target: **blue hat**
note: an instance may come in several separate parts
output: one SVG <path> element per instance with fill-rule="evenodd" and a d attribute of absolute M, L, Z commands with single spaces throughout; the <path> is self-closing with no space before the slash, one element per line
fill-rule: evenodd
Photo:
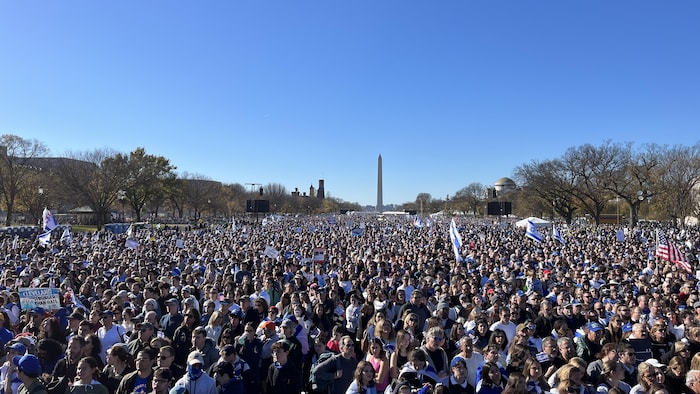
<path fill-rule="evenodd" d="M 586 327 L 589 331 L 597 332 L 603 330 L 603 326 L 596 322 L 591 322 L 587 324 Z"/>
<path fill-rule="evenodd" d="M 463 357 L 459 356 L 457 356 L 453 358 L 450 364 L 450 366 L 451 368 L 456 366 L 457 363 L 460 362 L 464 363 L 465 367 L 467 365 L 466 361 Z"/>
<path fill-rule="evenodd" d="M 632 330 L 632 324 L 630 323 L 625 323 L 622 327 L 622 332 L 631 332 Z"/>
<path fill-rule="evenodd" d="M 22 356 L 16 356 L 13 358 L 13 362 L 22 372 L 31 377 L 38 377 L 42 372 L 41 366 L 38 358 L 31 354 L 26 354 Z"/>
<path fill-rule="evenodd" d="M 23 355 L 26 353 L 26 346 L 18 341 L 7 348 L 9 350 L 13 350 L 17 352 L 18 354 Z"/>
<path fill-rule="evenodd" d="M 176 267 L 171 270 L 171 276 L 180 277 L 181 275 L 181 270 L 178 268 Z"/>
<path fill-rule="evenodd" d="M 39 315 L 45 315 L 45 309 L 40 307 L 36 307 L 32 309 L 31 308 L 31 313 Z"/>

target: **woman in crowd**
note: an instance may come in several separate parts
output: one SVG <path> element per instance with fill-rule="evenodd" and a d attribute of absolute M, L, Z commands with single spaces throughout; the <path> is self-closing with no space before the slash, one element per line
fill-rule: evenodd
<path fill-rule="evenodd" d="M 671 393 L 680 393 L 686 390 L 685 377 L 686 379 L 687 368 L 685 362 L 681 356 L 674 356 L 669 362 L 665 374 L 665 384 Z"/>
<path fill-rule="evenodd" d="M 124 376 L 135 369 L 133 356 L 128 352 L 126 346 L 123 344 L 116 344 L 107 350 L 106 357 L 106 364 L 102 371 L 102 374 L 100 380 L 110 393 L 115 392 L 119 384 Z"/>
<path fill-rule="evenodd" d="M 389 382 L 390 363 L 387 357 L 381 340 L 375 337 L 374 339 L 370 340 L 369 349 L 368 353 L 366 357 L 366 361 L 369 362 L 374 369 L 376 378 L 375 377 L 376 389 L 380 392 L 385 390 Z"/>
<path fill-rule="evenodd" d="M 501 394 L 504 388 L 503 378 L 500 370 L 497 364 L 490 362 L 486 362 L 482 367 L 482 371 L 481 378 L 477 384 L 476 390 L 476 394 Z"/>
<path fill-rule="evenodd" d="M 544 377 L 541 364 L 534 358 L 529 358 L 524 362 L 523 374 L 526 384 L 526 391 L 530 394 L 542 394 L 550 391 L 550 387 Z"/>
<path fill-rule="evenodd" d="M 98 380 L 100 373 L 97 360 L 92 357 L 84 357 L 79 362 L 77 366 L 77 373 L 76 380 L 68 388 L 66 392 L 68 394 L 108 394 L 109 392 L 107 388 Z"/>
<path fill-rule="evenodd" d="M 509 375 L 506 385 L 501 394 L 527 394 L 528 392 L 526 382 L 526 378 L 520 372 L 516 372 Z"/>
<path fill-rule="evenodd" d="M 391 354 L 390 361 L 390 375 L 393 380 L 398 378 L 401 369 L 408 361 L 409 354 L 411 349 L 411 336 L 406 330 L 399 330 L 396 335 L 396 350 Z"/>
<path fill-rule="evenodd" d="M 383 392 L 375 387 L 375 370 L 369 362 L 363 360 L 358 363 L 354 373 L 354 378 L 347 390 L 345 394 L 377 394 Z"/>
<path fill-rule="evenodd" d="M 207 337 L 211 339 L 216 343 L 220 342 L 219 341 L 219 337 L 221 333 L 223 325 L 223 317 L 221 313 L 222 312 L 214 311 L 209 318 L 207 324 L 205 328 L 207 332 Z"/>
<path fill-rule="evenodd" d="M 638 384 L 630 389 L 630 394 L 652 394 L 650 390 L 651 386 L 655 383 L 664 384 L 665 380 L 665 375 L 662 370 L 646 362 L 641 362 L 638 367 L 638 376 L 637 374 Z"/>
<path fill-rule="evenodd" d="M 102 351 L 102 347 L 100 338 L 95 334 L 90 334 L 85 337 L 85 346 L 83 346 L 83 356 L 86 357 L 90 356 L 94 358 L 97 362 L 100 370 L 104 368 L 104 364 L 101 360 L 100 355 Z"/>
<path fill-rule="evenodd" d="M 598 381 L 595 390 L 597 393 L 604 394 L 608 394 L 611 389 L 616 388 L 625 394 L 630 393 L 631 387 L 623 381 L 625 374 L 624 366 L 616 360 L 609 359 L 604 362 L 598 375 Z"/>

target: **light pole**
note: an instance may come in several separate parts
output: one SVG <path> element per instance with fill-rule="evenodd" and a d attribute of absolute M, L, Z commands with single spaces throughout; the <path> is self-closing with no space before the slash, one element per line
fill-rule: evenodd
<path fill-rule="evenodd" d="M 120 202 L 122 210 L 121 211 L 121 216 L 122 222 L 125 222 L 125 206 L 126 192 L 123 190 L 119 190 L 117 193 L 117 197 Z"/>
<path fill-rule="evenodd" d="M 42 186 L 38 186 L 39 204 L 39 215 L 38 213 L 39 220 L 40 225 L 42 220 L 43 214 L 44 202 L 43 193 L 44 195 L 44 190 Z"/>

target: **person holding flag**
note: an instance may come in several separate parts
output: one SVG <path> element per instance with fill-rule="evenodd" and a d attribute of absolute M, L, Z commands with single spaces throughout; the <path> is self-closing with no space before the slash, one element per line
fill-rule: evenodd
<path fill-rule="evenodd" d="M 458 263 L 460 260 L 460 249 L 463 243 L 460 235 L 456 225 L 455 218 L 451 219 L 449 234 L 455 256 L 455 259 Z"/>
<path fill-rule="evenodd" d="M 657 230 L 657 240 L 655 256 L 662 259 L 676 264 L 690 274 L 692 273 L 692 268 L 686 258 L 674 244 L 670 242 L 665 234 L 662 230 Z"/>

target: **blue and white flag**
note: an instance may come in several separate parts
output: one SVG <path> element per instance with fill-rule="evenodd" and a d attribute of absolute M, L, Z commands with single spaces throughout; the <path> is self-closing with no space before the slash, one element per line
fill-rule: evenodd
<path fill-rule="evenodd" d="M 125 242 L 125 246 L 130 249 L 137 249 L 139 244 L 138 245 L 138 241 L 128 238 Z"/>
<path fill-rule="evenodd" d="M 566 245 L 565 239 L 563 237 L 561 233 L 557 227 L 553 224 L 552 227 L 552 236 L 555 240 L 559 241 L 562 245 Z"/>
<path fill-rule="evenodd" d="M 236 221 L 234 217 L 232 217 L 231 229 L 232 231 L 236 231 Z"/>
<path fill-rule="evenodd" d="M 51 231 L 59 225 L 51 213 L 48 209 L 49 208 L 44 208 L 42 215 L 43 223 L 43 228 L 45 232 L 49 232 Z"/>
<path fill-rule="evenodd" d="M 13 239 L 12 245 L 12 249 L 15 250 L 18 248 L 19 239 L 19 235 L 15 235 Z"/>
<path fill-rule="evenodd" d="M 455 255 L 456 261 L 460 261 L 460 254 L 459 250 L 462 245 L 462 240 L 456 225 L 454 218 L 452 218 L 450 225 L 449 233 Z"/>
<path fill-rule="evenodd" d="M 532 221 L 528 220 L 527 223 L 525 236 L 539 243 L 542 241 L 543 237 L 538 231 L 536 227 L 532 222 Z"/>
<path fill-rule="evenodd" d="M 50 243 L 51 233 L 50 231 L 47 231 L 39 235 L 38 236 L 38 240 L 40 245 L 45 246 L 49 244 Z"/>
<path fill-rule="evenodd" d="M 72 240 L 72 236 L 68 228 L 69 227 L 65 227 L 63 233 L 61 237 L 61 242 L 63 242 L 67 245 L 71 245 L 70 244 Z"/>
<path fill-rule="evenodd" d="M 263 255 L 274 259 L 278 257 L 279 253 L 279 251 L 275 249 L 276 248 L 270 246 L 266 246 L 263 252 Z"/>
<path fill-rule="evenodd" d="M 422 228 L 424 225 L 421 219 L 420 218 L 416 218 L 414 221 L 414 226 L 417 228 Z"/>

